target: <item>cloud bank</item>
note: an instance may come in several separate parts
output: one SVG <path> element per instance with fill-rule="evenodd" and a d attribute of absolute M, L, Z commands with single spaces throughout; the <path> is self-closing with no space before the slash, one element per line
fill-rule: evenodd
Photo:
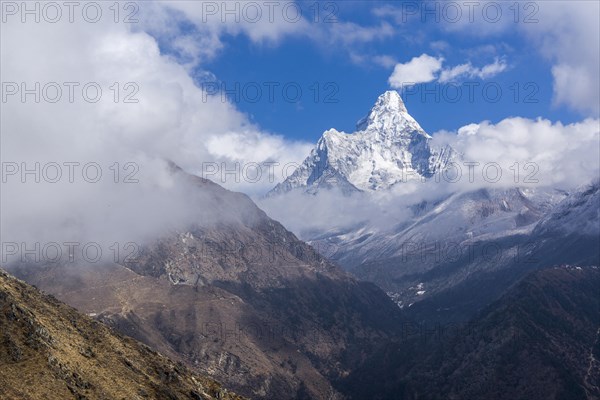
<path fill-rule="evenodd" d="M 412 207 L 424 201 L 431 203 L 441 200 L 455 193 L 473 192 L 482 189 L 533 188 L 571 190 L 597 179 L 600 172 L 600 120 L 590 118 L 578 123 L 566 125 L 544 119 L 531 119 L 511 117 L 494 124 L 488 121 L 466 125 L 454 132 L 441 131 L 433 134 L 432 147 L 437 148 L 449 145 L 459 154 L 446 173 L 441 173 L 424 182 L 418 181 L 401 182 L 384 192 L 368 192 L 347 196 L 335 190 L 321 190 L 315 196 L 296 191 L 260 200 L 259 205 L 302 237 L 314 239 L 321 235 L 365 229 L 379 231 L 384 231 L 410 221 L 414 216 Z"/>
<path fill-rule="evenodd" d="M 231 104 L 216 96 L 207 95 L 192 79 L 185 64 L 170 55 L 162 53 L 156 38 L 146 32 L 151 24 L 156 30 L 160 23 L 148 17 L 155 14 L 150 5 L 138 24 L 114 23 L 108 9 L 103 10 L 106 17 L 94 24 L 80 19 L 72 23 L 65 19 L 56 23 L 21 22 L 21 18 L 10 18 L 2 27 L 2 54 L 3 94 L 1 132 L 2 186 L 1 195 L 1 243 L 17 243 L 34 248 L 39 245 L 77 241 L 102 243 L 106 252 L 111 243 L 141 242 L 186 225 L 191 221 L 206 222 L 211 218 L 210 210 L 203 210 L 202 199 L 169 173 L 166 160 L 170 160 L 191 172 L 199 172 L 206 161 L 231 162 L 248 156 L 256 163 L 275 159 L 288 162 L 301 160 L 306 145 L 261 130 Z M 257 40 L 276 39 L 279 31 L 262 31 L 260 26 L 252 25 L 247 34 Z M 247 186 L 248 190 L 265 190 L 273 184 L 266 179 Z"/>

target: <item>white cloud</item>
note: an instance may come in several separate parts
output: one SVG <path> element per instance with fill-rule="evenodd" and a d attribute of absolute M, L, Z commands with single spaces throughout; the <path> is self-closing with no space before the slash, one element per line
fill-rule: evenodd
<path fill-rule="evenodd" d="M 470 63 L 463 64 L 450 68 L 442 70 L 438 80 L 442 83 L 453 81 L 459 78 L 471 78 L 488 79 L 506 70 L 507 66 L 506 62 L 497 58 L 494 62 L 479 68 L 474 66 Z"/>
<path fill-rule="evenodd" d="M 493 163 L 499 164 L 504 172 L 501 183 L 506 186 L 515 186 L 514 171 L 509 168 L 519 162 L 522 175 L 525 163 L 533 163 L 536 169 L 535 178 L 539 182 L 533 186 L 541 186 L 571 188 L 588 183 L 597 177 L 600 170 L 600 121 L 596 119 L 587 119 L 581 122 L 565 125 L 540 118 L 535 120 L 517 117 L 505 119 L 495 124 L 486 121 L 478 124 L 465 125 L 455 133 L 441 132 L 433 135 L 434 144 L 449 144 L 464 156 L 464 160 L 477 162 L 481 165 Z M 528 172 L 532 172 L 534 167 L 530 167 Z M 487 182 L 480 182 L 484 187 Z M 469 185 L 462 189 L 469 190 Z"/>
<path fill-rule="evenodd" d="M 586 115 L 596 116 L 600 115 L 600 67 L 600 3 L 592 1 L 573 1 L 571 2 L 539 2 L 539 22 L 535 24 L 523 24 L 521 28 L 539 51 L 553 63 L 552 71 L 554 82 L 554 100 L 557 105 L 565 105 Z"/>
<path fill-rule="evenodd" d="M 139 28 L 155 37 L 165 49 L 174 54 L 180 63 L 184 64 L 190 70 L 207 61 L 214 59 L 225 47 L 224 40 L 226 36 L 244 35 L 256 46 L 276 46 L 286 37 L 297 36 L 311 37 L 315 29 L 304 15 L 295 15 L 296 7 L 285 7 L 290 2 L 280 3 L 241 1 L 218 2 L 205 0 L 189 1 L 149 1 L 139 4 Z"/>
<path fill-rule="evenodd" d="M 410 205 L 415 204 L 422 200 L 421 196 L 425 195 L 433 200 L 440 194 L 434 190 L 419 192 L 415 198 L 414 192 L 419 189 L 417 184 L 408 183 L 403 186 L 403 194 L 395 196 L 390 193 L 377 192 L 359 193 L 347 196 L 336 190 L 321 190 L 315 195 L 306 194 L 300 191 L 293 191 L 280 195 L 256 200 L 258 205 L 268 213 L 273 218 L 285 224 L 286 228 L 302 237 L 308 237 L 319 231 L 323 232 L 332 229 L 352 229 L 362 224 L 367 224 L 383 229 L 392 227 L 402 221 L 406 220 L 411 216 Z"/>
<path fill-rule="evenodd" d="M 236 131 L 217 135 L 207 138 L 206 147 L 215 160 L 219 160 L 221 164 L 217 165 L 213 162 L 210 162 L 218 168 L 205 166 L 203 175 L 208 178 L 230 189 L 253 195 L 261 195 L 272 188 L 277 182 L 281 181 L 286 173 L 285 169 L 291 165 L 298 166 L 312 149 L 313 144 L 305 142 L 294 142 L 287 140 L 282 136 L 269 135 L 256 131 L 247 132 L 241 131 Z M 232 174 L 228 176 L 226 171 L 238 170 L 237 176 Z M 212 168 L 211 173 L 207 173 L 207 168 Z"/>
<path fill-rule="evenodd" d="M 451 68 L 441 71 L 439 78 L 439 82 L 448 82 L 453 80 L 458 77 L 464 76 L 468 76 L 472 74 L 475 69 L 470 62 L 465 64 L 461 64 Z"/>
<path fill-rule="evenodd" d="M 392 74 L 388 80 L 389 83 L 392 88 L 400 88 L 417 84 L 430 82 L 437 79 L 437 74 L 442 68 L 443 59 L 430 56 L 426 54 L 422 54 L 421 56 L 412 58 L 409 62 L 402 64 L 400 63 L 395 66 Z"/>
<path fill-rule="evenodd" d="M 447 68 L 443 68 L 444 59 L 440 57 L 433 57 L 423 53 L 420 57 L 415 57 L 408 62 L 396 64 L 393 72 L 388 81 L 391 87 L 397 89 L 421 83 L 426 83 L 434 81 L 438 81 L 442 83 L 453 81 L 459 78 L 471 78 L 488 79 L 506 70 L 507 66 L 506 61 L 497 58 L 493 63 L 480 67 L 473 66 L 470 62 Z"/>
<path fill-rule="evenodd" d="M 329 6 L 323 4 L 324 11 L 316 17 L 311 8 L 293 1 L 277 2 L 266 2 L 240 1 L 218 2 L 201 0 L 191 1 L 150 2 L 144 3 L 144 29 L 165 42 L 181 56 L 180 62 L 184 62 L 192 66 L 215 57 L 224 47 L 223 36 L 245 35 L 256 45 L 278 45 L 285 37 L 304 37 L 318 45 L 333 46 L 347 52 L 354 62 L 361 63 L 362 56 L 358 55 L 356 47 L 376 41 L 391 38 L 396 34 L 394 27 L 388 22 L 382 22 L 378 25 L 366 26 L 343 20 L 329 10 Z M 189 25 L 195 27 L 190 30 Z"/>
<path fill-rule="evenodd" d="M 525 39 L 527 45 L 550 61 L 553 80 L 555 106 L 564 105 L 586 116 L 600 116 L 600 73 L 600 1 L 572 0 L 513 2 L 501 2 L 489 0 L 483 0 L 472 4 L 454 2 L 449 8 L 460 8 L 460 19 L 451 18 L 442 11 L 439 15 L 440 21 L 434 25 L 445 34 L 462 33 L 471 37 L 492 38 L 511 33 Z M 429 6 L 425 2 L 420 4 L 411 4 L 406 7 L 382 6 L 374 10 L 375 15 L 391 18 L 399 25 L 413 27 L 412 23 L 422 24 L 421 20 L 426 17 L 424 10 L 428 7 L 432 8 L 441 6 L 438 1 Z M 437 42 L 432 42 L 432 49 L 440 51 L 446 50 L 445 46 L 440 47 Z M 469 69 L 463 65 L 454 68 L 461 67 L 457 72 Z M 432 16 L 428 23 L 434 24 Z"/>
<path fill-rule="evenodd" d="M 585 65 L 574 65 L 570 63 L 561 63 L 556 65 L 552 69 L 552 73 L 554 80 L 554 100 L 555 104 L 560 105 L 564 104 L 579 111 L 593 115 L 599 115 L 600 111 L 600 96 L 598 88 L 600 81 L 598 78 L 598 72 L 593 70 Z"/>
<path fill-rule="evenodd" d="M 439 25 L 443 30 L 451 32 L 462 32 L 470 36 L 475 35 L 488 37 L 502 35 L 508 32 L 516 32 L 527 41 L 528 45 L 545 57 L 551 62 L 554 87 L 554 101 L 556 105 L 564 105 L 585 115 L 597 117 L 600 113 L 600 73 L 600 3 L 596 1 L 575 0 L 571 1 L 536 1 L 516 3 L 485 0 L 476 3 L 477 11 L 472 22 L 463 11 L 463 18 L 456 22 L 444 20 Z M 500 7 L 502 11 L 502 18 L 495 23 L 485 19 L 481 11 L 489 5 L 494 9 Z M 394 12 L 399 13 L 397 8 Z"/>
<path fill-rule="evenodd" d="M 55 162 L 62 166 L 63 178 L 59 183 L 37 182 L 31 174 L 24 184 L 19 174 L 2 183 L 1 200 L 2 207 L 1 234 L 4 241 L 34 243 L 76 241 L 116 242 L 141 241 L 170 229 L 179 228 L 192 220 L 211 220 L 211 210 L 202 210 L 202 201 L 167 173 L 166 159 L 172 160 L 189 171 L 198 171 L 205 161 L 265 162 L 275 158 L 279 161 L 299 161 L 305 150 L 303 145 L 263 131 L 230 103 L 222 101 L 221 96 L 208 96 L 196 85 L 185 67 L 171 57 L 161 54 L 157 41 L 138 26 L 115 24 L 109 17 L 98 23 L 22 23 L 15 17 L 2 25 L 1 62 L 3 82 L 25 82 L 30 89 L 39 81 L 42 86 L 50 82 L 77 82 L 74 101 L 69 103 L 66 88 L 57 104 L 46 101 L 35 102 L 32 94 L 23 103 L 17 94 L 2 104 L 1 137 L 1 158 L 3 162 L 25 163 L 28 168 Z M 102 181 L 90 184 L 82 178 L 81 165 L 96 162 L 102 170 Z M 98 83 L 102 90 L 102 96 L 97 103 L 86 102 L 81 94 L 81 87 L 88 82 Z M 80 162 L 74 183 L 68 181 L 64 162 Z M 138 103 L 123 103 L 124 96 L 131 92 L 123 86 L 130 81 L 139 89 L 134 96 Z M 134 175 L 138 183 L 124 184 L 123 179 L 133 169 L 124 169 L 129 161 L 139 169 Z M 266 176 L 252 187 L 256 191 L 274 186 Z M 119 163 L 119 184 L 113 181 L 115 163 Z M 120 89 L 118 101 L 114 101 L 114 82 Z M 183 49 L 194 44 L 183 42 Z M 234 147 L 228 153 L 226 144 Z"/>
<path fill-rule="evenodd" d="M 334 229 L 356 232 L 358 227 L 365 225 L 370 228 L 356 237 L 377 230 L 393 229 L 414 215 L 410 207 L 423 201 L 434 202 L 453 193 L 472 192 L 483 188 L 494 189 L 508 189 L 516 186 L 523 187 L 559 188 L 569 190 L 597 179 L 600 169 L 600 120 L 588 119 L 581 122 L 567 125 L 543 119 L 529 119 L 516 117 L 506 119 L 494 124 L 486 121 L 467 125 L 454 132 L 438 132 L 433 135 L 433 146 L 450 145 L 461 154 L 452 170 L 451 177 L 460 168 L 459 178 L 455 181 L 438 176 L 424 182 L 412 181 L 397 184 L 388 191 L 369 192 L 346 196 L 335 190 L 323 190 L 314 195 L 307 195 L 300 191 L 293 191 L 283 195 L 261 199 L 259 204 L 266 211 L 302 237 L 314 237 L 316 232 L 330 232 Z"/>

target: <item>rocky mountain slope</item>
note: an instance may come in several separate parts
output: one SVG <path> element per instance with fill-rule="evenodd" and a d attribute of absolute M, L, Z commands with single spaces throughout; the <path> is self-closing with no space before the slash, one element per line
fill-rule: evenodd
<path fill-rule="evenodd" d="M 245 195 L 228 191 L 210 181 L 188 175 L 175 167 L 173 171 L 201 200 L 198 205 L 210 215 L 204 220 L 194 220 L 176 232 L 165 232 L 164 236 L 142 246 L 136 258 L 120 264 L 83 266 L 79 265 L 18 266 L 13 268 L 14 273 L 83 311 L 95 314 L 104 322 L 200 372 L 208 374 L 241 394 L 254 398 L 294 399 L 299 398 L 340 398 L 339 390 L 331 383 L 351 372 L 378 343 L 394 335 L 401 323 L 400 309 L 373 283 L 360 282 L 327 260 L 264 213 Z"/>
<path fill-rule="evenodd" d="M 330 250 L 332 258 L 348 269 L 360 275 L 366 272 L 363 267 L 376 260 L 405 258 L 405 262 L 418 253 L 424 263 L 421 267 L 415 266 L 421 271 L 428 269 L 435 259 L 440 263 L 445 258 L 467 251 L 467 244 L 477 240 L 489 239 L 530 232 L 538 221 L 553 209 L 553 207 L 567 196 L 565 192 L 549 189 L 514 188 L 512 189 L 482 189 L 472 192 L 458 193 L 430 202 L 424 201 L 412 207 L 412 217 L 400 222 L 385 230 L 376 225 L 364 224 L 357 229 L 328 232 L 312 238 L 312 242 Z M 402 268 L 398 268 L 398 273 L 409 274 L 415 272 L 409 264 Z M 450 244 L 456 248 L 449 248 Z"/>
<path fill-rule="evenodd" d="M 138 342 L 115 332 L 102 324 L 28 285 L 0 271 L 0 398 L 7 400 L 124 399 L 188 399 L 192 400 L 209 399 L 242 399 L 211 379 L 191 373 L 184 365 L 175 363 Z"/>
<path fill-rule="evenodd" d="M 468 324 L 461 327 L 454 325 L 418 330 L 404 341 L 386 345 L 372 356 L 372 360 L 347 378 L 348 391 L 357 398 L 384 399 L 519 399 L 538 400 L 600 399 L 600 274 L 600 268 L 563 266 L 542 269 L 530 274 Z M 369 385 L 376 379 L 379 385 Z"/>
<path fill-rule="evenodd" d="M 464 244 L 474 249 L 488 249 L 488 252 L 466 252 L 460 257 L 448 257 L 425 273 L 404 276 L 402 285 L 407 288 L 422 283 L 423 290 L 430 289 L 430 293 L 425 293 L 420 296 L 413 289 L 406 292 L 412 299 L 418 298 L 410 308 L 409 313 L 418 320 L 433 319 L 442 321 L 463 320 L 470 318 L 492 301 L 500 296 L 517 281 L 530 272 L 554 263 L 577 265 L 600 265 L 600 219 L 598 213 L 600 209 L 600 185 L 597 181 L 591 184 L 581 187 L 566 198 L 524 232 L 517 232 L 512 235 L 502 235 L 480 238 Z"/>

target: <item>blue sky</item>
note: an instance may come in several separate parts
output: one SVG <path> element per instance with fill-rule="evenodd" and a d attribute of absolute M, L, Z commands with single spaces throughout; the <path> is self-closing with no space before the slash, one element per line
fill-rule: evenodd
<path fill-rule="evenodd" d="M 244 1 L 183 0 L 140 3 L 138 24 L 114 23 L 110 2 L 103 2 L 105 19 L 95 24 L 80 18 L 73 24 L 65 17 L 58 23 L 36 23 L 31 17 L 25 24 L 19 13 L 6 15 L 7 22 L 2 24 L 2 73 L 6 82 L 73 82 L 102 82 L 107 94 L 115 82 L 135 82 L 139 88 L 135 104 L 116 103 L 105 95 L 101 104 L 71 103 L 22 104 L 17 93 L 11 96 L 1 129 L 22 132 L 26 126 L 40 138 L 13 138 L 31 158 L 29 143 L 41 140 L 44 157 L 65 158 L 63 145 L 49 151 L 49 131 L 64 139 L 56 144 L 82 140 L 77 131 L 97 136 L 82 143 L 81 152 L 101 153 L 99 159 L 114 160 L 115 143 L 119 143 L 128 160 L 169 159 L 191 172 L 204 175 L 206 164 L 244 165 L 278 163 L 275 180 L 265 173 L 259 181 L 227 179 L 223 174 L 206 176 L 231 189 L 262 195 L 290 173 L 284 166 L 304 161 L 324 131 L 333 128 L 351 133 L 357 120 L 364 116 L 381 93 L 392 88 L 401 90 L 409 111 L 434 138 L 470 147 L 474 158 L 481 157 L 488 146 L 500 162 L 539 162 L 553 182 L 580 181 L 581 165 L 570 165 L 572 160 L 595 167 L 593 142 L 599 135 L 600 75 L 600 3 L 596 1 L 522 1 L 516 3 L 520 13 L 515 23 L 514 2 L 481 1 L 472 21 L 465 8 L 456 23 L 443 13 L 438 21 L 418 7 L 462 6 L 466 1 L 390 2 L 327 1 L 279 2 L 273 20 L 264 15 L 258 21 L 238 20 L 204 12 L 215 8 L 266 4 L 266 0 Z M 246 96 L 222 100 L 219 93 L 211 94 L 207 86 L 217 84 L 232 90 L 260 88 L 261 95 L 256 103 Z M 303 18 L 293 21 L 282 17 L 282 7 L 302 4 Z M 482 8 L 500 7 L 504 16 L 495 23 L 483 18 Z M 292 91 L 299 86 L 303 95 L 296 101 L 285 100 L 282 92 L 286 84 Z M 483 88 L 501 88 L 502 94 L 496 102 L 483 98 Z M 323 16 L 334 10 L 336 22 L 323 22 Z M 526 11 L 535 13 L 536 22 L 525 24 Z M 480 132 L 468 140 L 456 133 L 463 132 Z M 273 98 L 269 99 L 268 83 L 276 84 Z M 313 20 L 315 3 L 321 11 L 318 22 Z M 476 85 L 472 102 L 467 85 Z M 578 152 L 580 148 L 591 148 L 585 157 Z M 459 89 L 462 101 L 451 101 Z M 43 109 L 30 118 L 32 107 Z M 70 147 L 68 157 L 76 153 Z"/>
<path fill-rule="evenodd" d="M 463 77 L 456 80 L 455 86 L 435 81 L 416 85 L 404 90 L 403 96 L 412 115 L 431 133 L 441 130 L 455 130 L 469 123 L 489 120 L 496 122 L 508 117 L 518 116 L 530 118 L 541 117 L 569 123 L 581 120 L 585 114 L 564 105 L 553 103 L 552 59 L 538 51 L 537 46 L 520 28 L 524 26 L 525 13 L 536 11 L 521 9 L 518 17 L 505 8 L 503 18 L 495 25 L 480 18 L 463 29 L 456 29 L 449 16 L 441 15 L 439 23 L 434 20 L 435 16 L 411 9 L 416 2 L 411 2 L 403 9 L 400 2 L 352 2 L 336 2 L 337 9 L 331 8 L 332 2 L 320 2 L 321 17 L 334 11 L 337 22 L 311 22 L 312 29 L 337 30 L 340 24 L 354 24 L 359 29 L 377 28 L 387 23 L 393 32 L 368 40 L 343 43 L 325 40 L 321 42 L 302 35 L 287 35 L 274 42 L 257 42 L 242 34 L 221 35 L 222 45 L 214 57 L 196 66 L 193 75 L 198 82 L 216 82 L 239 95 L 238 100 L 231 94 L 228 99 L 264 130 L 294 139 L 316 142 L 323 131 L 332 127 L 349 132 L 353 131 L 354 123 L 367 112 L 379 94 L 391 88 L 388 80 L 394 68 L 390 63 L 405 63 L 423 54 L 443 59 L 444 69 L 470 62 L 477 69 L 499 60 L 505 64 L 504 70 L 489 78 Z M 480 33 L 477 24 L 486 26 L 507 25 L 498 32 Z M 301 3 L 306 19 L 313 19 L 314 2 Z M 484 87 L 491 98 L 496 97 L 496 87 L 503 91 L 497 101 L 485 100 Z M 388 66 L 374 60 L 382 56 L 389 57 Z M 279 86 L 273 86 L 273 98 L 269 98 L 269 86 L 273 81 Z M 164 41 L 162 51 L 169 52 L 169 42 Z M 392 9 L 403 14 L 398 18 L 390 14 Z M 284 94 L 284 85 L 288 85 L 288 98 Z M 467 22 L 466 13 L 458 22 Z M 470 86 L 474 96 L 472 101 L 469 97 Z M 386 16 L 376 10 L 388 10 Z M 296 97 L 298 86 L 303 93 Z M 457 94 L 461 93 L 459 101 L 454 100 Z M 214 75 L 206 78 L 207 71 Z M 469 11 L 461 5 L 463 13 Z"/>

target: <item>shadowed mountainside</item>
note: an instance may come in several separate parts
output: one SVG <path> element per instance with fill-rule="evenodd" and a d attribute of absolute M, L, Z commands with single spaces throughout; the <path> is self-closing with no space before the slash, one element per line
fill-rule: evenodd
<path fill-rule="evenodd" d="M 118 264 L 94 265 L 22 265 L 12 270 L 18 277 L 38 286 L 84 312 L 96 314 L 100 320 L 202 373 L 210 375 L 238 393 L 255 398 L 299 399 L 306 398 L 332 399 L 342 397 L 332 383 L 347 375 L 365 360 L 370 351 L 382 341 L 395 336 L 401 323 L 401 313 L 395 304 L 374 284 L 358 281 L 323 257 L 263 212 L 245 195 L 228 191 L 213 182 L 186 174 L 174 166 L 172 172 L 202 200 L 197 204 L 207 215 L 206 219 L 194 220 L 176 232 L 166 232 L 164 236 L 142 246 L 136 257 Z"/>
<path fill-rule="evenodd" d="M 183 365 L 175 363 L 134 340 L 116 333 L 109 328 L 64 304 L 0 270 L 0 399 L 9 400 L 119 399 L 233 399 L 241 399 L 211 379 L 194 374 Z"/>
<path fill-rule="evenodd" d="M 344 382 L 356 399 L 500 399 L 555 400 L 600 399 L 600 268 L 563 266 L 540 270 L 530 274 L 497 301 L 488 307 L 464 329 L 458 330 L 447 329 L 442 335 L 422 335 L 403 342 L 388 344 L 372 355 L 372 360 L 348 377 Z M 367 385 L 377 379 L 378 385 Z"/>

